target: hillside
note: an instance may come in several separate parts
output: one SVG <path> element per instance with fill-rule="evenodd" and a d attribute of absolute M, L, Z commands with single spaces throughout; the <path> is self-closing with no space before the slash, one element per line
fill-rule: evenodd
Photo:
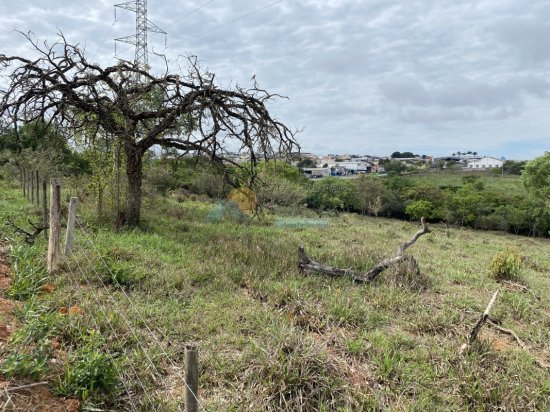
<path fill-rule="evenodd" d="M 312 258 L 340 267 L 364 270 L 382 258 L 395 255 L 395 249 L 418 229 L 418 224 L 349 214 L 327 219 L 322 225 L 311 217 L 272 217 L 272 222 L 239 223 L 228 218 L 217 223 L 212 217 L 213 204 L 158 197 L 147 199 L 142 230 L 116 232 L 94 223 L 86 205 L 80 209 L 74 254 L 65 260 L 61 274 L 48 278 L 40 268 L 47 248 L 43 236 L 32 246 L 22 244 L 21 237 L 6 225 L 0 230 L 13 246 L 14 278 L 7 295 L 24 301 L 26 310 L 18 312 L 19 341 L 11 339 L 10 350 L 28 354 L 42 344 L 55 342 L 56 350 L 43 353 L 49 362 L 36 366 L 32 379 L 48 379 L 56 392 L 64 396 L 80 396 L 87 404 L 122 410 L 175 410 L 181 403 L 184 344 L 195 341 L 200 351 L 200 400 L 206 410 L 333 411 L 383 410 L 394 411 L 445 411 L 550 410 L 550 372 L 535 361 L 550 362 L 550 241 L 436 225 L 408 251 L 417 258 L 422 276 L 412 280 L 401 278 L 395 270 L 385 271 L 373 284 L 359 285 L 348 280 L 301 274 L 297 268 L 297 249 L 302 243 Z M 492 257 L 510 247 L 518 248 L 523 258 L 522 281 L 534 294 L 511 286 L 502 286 L 487 276 Z M 513 330 L 530 348 L 522 349 L 515 340 L 487 325 L 480 331 L 480 343 L 463 356 L 458 351 L 496 289 L 500 294 L 491 315 L 502 327 Z M 0 190 L 0 216 L 24 226 L 28 217 L 40 214 L 3 181 Z M 99 376 L 93 391 L 80 391 L 87 378 L 76 379 L 82 365 L 107 369 L 114 362 L 113 376 Z M 61 365 L 79 365 L 68 375 Z M 2 371 L 6 374 L 8 353 L 4 351 Z M 60 308 L 70 308 L 67 316 Z"/>

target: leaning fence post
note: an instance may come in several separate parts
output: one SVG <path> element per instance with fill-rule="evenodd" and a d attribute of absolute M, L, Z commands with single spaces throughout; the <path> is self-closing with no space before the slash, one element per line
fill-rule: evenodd
<path fill-rule="evenodd" d="M 78 197 L 70 197 L 69 211 L 67 221 L 66 236 L 65 241 L 64 256 L 68 255 L 72 250 L 73 241 L 74 237 L 74 232 L 76 217 L 76 210 L 78 202 Z"/>
<path fill-rule="evenodd" d="M 185 349 L 185 412 L 198 412 L 199 403 L 198 398 L 199 363 L 198 358 L 198 349 L 192 345 L 188 345 Z"/>
<path fill-rule="evenodd" d="M 55 272 L 59 269 L 60 255 L 60 192 L 61 181 L 57 178 L 51 178 L 50 214 L 49 237 L 48 247 L 47 264 L 48 272 L 51 273 Z"/>

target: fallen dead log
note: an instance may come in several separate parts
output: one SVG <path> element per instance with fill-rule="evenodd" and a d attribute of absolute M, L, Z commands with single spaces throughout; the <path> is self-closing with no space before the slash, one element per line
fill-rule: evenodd
<path fill-rule="evenodd" d="M 372 281 L 382 272 L 390 267 L 406 262 L 408 263 L 410 272 L 418 273 L 418 264 L 414 256 L 406 255 L 405 251 L 415 243 L 421 235 L 431 232 L 424 218 L 421 218 L 422 229 L 416 232 L 410 240 L 399 246 L 396 257 L 387 258 L 377 263 L 367 272 L 357 272 L 350 269 L 343 269 L 334 267 L 312 260 L 306 253 L 303 245 L 299 246 L 298 251 L 298 266 L 301 271 L 305 271 L 324 274 L 329 276 L 338 277 L 351 277 L 353 281 L 366 283 Z"/>

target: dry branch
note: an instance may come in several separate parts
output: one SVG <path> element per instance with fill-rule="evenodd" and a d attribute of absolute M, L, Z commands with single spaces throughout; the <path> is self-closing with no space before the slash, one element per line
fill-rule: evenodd
<path fill-rule="evenodd" d="M 513 290 L 518 290 L 522 292 L 531 294 L 535 299 L 540 301 L 541 299 L 530 289 L 526 286 L 520 283 L 510 281 L 506 280 L 501 280 L 498 282 L 509 288 Z"/>
<path fill-rule="evenodd" d="M 44 226 L 39 226 L 30 221 L 28 222 L 34 230 L 32 233 L 22 228 L 18 227 L 15 223 L 11 221 L 7 221 L 6 224 L 12 227 L 14 231 L 23 235 L 26 243 L 30 244 L 34 244 L 36 237 L 40 235 L 43 230 L 47 230 L 49 227 L 48 225 Z"/>
<path fill-rule="evenodd" d="M 25 390 L 33 388 L 39 386 L 44 386 L 49 384 L 46 382 L 36 382 L 38 383 L 33 383 L 15 387 L 10 387 L 5 389 L 4 391 L 7 392 L 13 392 L 21 390 Z"/>
<path fill-rule="evenodd" d="M 526 343 L 522 341 L 519 337 L 513 330 L 504 328 L 499 325 L 489 318 L 487 321 L 489 324 L 497 330 L 505 334 L 512 336 L 516 341 L 520 347 L 524 350 L 529 352 L 530 347 Z M 544 361 L 533 355 L 537 364 L 543 368 L 550 368 L 550 364 Z"/>
<path fill-rule="evenodd" d="M 470 333 L 468 338 L 468 342 L 462 345 L 460 349 L 460 353 L 464 353 L 464 352 L 476 339 L 478 334 L 482 327 L 488 319 L 491 310 L 496 300 L 498 293 L 498 289 L 493 295 L 489 303 L 484 311 L 478 320 L 473 327 Z"/>
<path fill-rule="evenodd" d="M 306 271 L 325 274 L 325 275 L 336 277 L 350 276 L 353 281 L 365 283 L 373 281 L 381 272 L 392 266 L 409 261 L 414 271 L 418 271 L 418 265 L 415 258 L 412 256 L 405 255 L 405 251 L 415 243 L 421 235 L 431 232 L 424 218 L 421 218 L 422 228 L 414 234 L 412 238 L 408 241 L 399 246 L 396 257 L 387 258 L 377 263 L 367 272 L 356 272 L 350 269 L 345 269 L 337 268 L 315 261 L 308 257 L 303 246 L 299 246 L 298 251 L 298 266 L 301 271 Z"/>

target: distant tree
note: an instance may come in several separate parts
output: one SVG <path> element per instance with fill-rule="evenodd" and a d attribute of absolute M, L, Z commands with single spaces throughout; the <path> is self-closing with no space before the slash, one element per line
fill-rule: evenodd
<path fill-rule="evenodd" d="M 449 214 L 456 222 L 462 225 L 472 225 L 475 221 L 478 215 L 483 214 L 483 197 L 478 191 L 469 185 L 465 185 L 457 190 L 453 195 L 447 206 Z"/>
<path fill-rule="evenodd" d="M 302 168 L 314 168 L 318 165 L 317 164 L 313 159 L 307 158 L 303 158 L 297 163 L 297 167 Z"/>
<path fill-rule="evenodd" d="M 383 202 L 387 191 L 380 179 L 380 178 L 361 175 L 355 181 L 355 186 L 357 193 L 357 201 L 362 215 L 369 213 L 377 217 L 383 206 Z"/>
<path fill-rule="evenodd" d="M 432 217 L 434 206 L 430 201 L 424 200 L 418 200 L 408 204 L 405 208 L 405 212 L 414 220 L 418 220 L 423 217 L 430 219 Z"/>
<path fill-rule="evenodd" d="M 524 184 L 528 191 L 542 198 L 550 205 L 550 152 L 546 152 L 543 156 L 535 158 L 527 163 L 522 174 L 522 179 Z"/>
<path fill-rule="evenodd" d="M 396 151 L 397 152 L 392 153 L 391 157 L 394 158 L 411 158 L 419 156 L 417 155 L 412 152 L 408 151 L 404 152 L 400 152 Z"/>
<path fill-rule="evenodd" d="M 356 190 L 353 183 L 349 180 L 346 180 L 333 177 L 328 177 L 316 182 L 315 181 L 307 201 L 309 207 L 332 210 L 337 214 L 342 210 L 348 210 L 354 208 L 357 203 Z"/>
<path fill-rule="evenodd" d="M 478 152 L 474 151 L 472 154 L 475 156 L 477 156 Z"/>
<path fill-rule="evenodd" d="M 527 163 L 528 162 L 524 161 L 505 160 L 503 164 L 503 169 L 504 173 L 510 174 L 513 175 L 521 175 L 522 171 Z"/>
<path fill-rule="evenodd" d="M 400 160 L 385 160 L 380 162 L 380 165 L 384 168 L 387 173 L 394 172 L 397 174 L 399 174 L 407 170 L 407 166 L 403 165 Z"/>

